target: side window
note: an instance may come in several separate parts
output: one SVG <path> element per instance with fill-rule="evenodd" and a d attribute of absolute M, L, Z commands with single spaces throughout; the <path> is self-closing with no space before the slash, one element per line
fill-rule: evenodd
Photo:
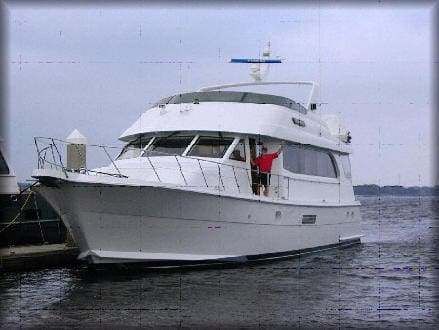
<path fill-rule="evenodd" d="M 314 150 L 308 149 L 301 149 L 300 156 L 300 171 L 302 174 L 311 175 L 317 175 L 318 171 L 317 166 L 317 159 L 318 155 L 317 154 Z"/>
<path fill-rule="evenodd" d="M 337 173 L 335 163 L 333 159 L 329 153 L 327 152 L 321 151 L 317 151 L 317 175 L 320 176 L 326 177 L 335 178 L 337 177 Z"/>
<path fill-rule="evenodd" d="M 296 173 L 300 173 L 300 168 L 299 164 L 300 156 L 300 149 L 296 146 L 292 145 L 290 146 L 286 146 L 283 151 L 283 164 L 285 169 L 291 172 Z"/>
<path fill-rule="evenodd" d="M 245 143 L 243 139 L 241 139 L 233 151 L 230 155 L 229 159 L 239 161 L 246 162 Z"/>
<path fill-rule="evenodd" d="M 199 137 L 198 141 L 195 143 L 188 154 L 188 156 L 208 157 L 213 158 L 222 158 L 233 141 L 233 138 L 209 137 Z"/>
<path fill-rule="evenodd" d="M 346 178 L 351 179 L 352 177 L 351 172 L 351 168 L 350 164 L 349 155 L 341 155 L 341 158 L 343 170 Z"/>
<path fill-rule="evenodd" d="M 289 171 L 294 173 L 301 174 L 334 178 L 337 177 L 336 167 L 333 159 L 329 153 L 325 151 L 307 148 L 297 145 L 286 146 L 283 152 L 283 156 L 284 168 Z"/>

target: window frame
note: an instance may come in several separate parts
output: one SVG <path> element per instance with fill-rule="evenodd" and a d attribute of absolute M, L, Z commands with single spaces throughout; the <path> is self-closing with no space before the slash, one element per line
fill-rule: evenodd
<path fill-rule="evenodd" d="M 138 157 L 120 158 L 128 152 L 128 149 L 131 149 L 130 145 L 131 146 L 132 145 L 131 142 L 127 144 L 126 144 L 119 153 L 116 158 L 116 160 L 124 160 L 129 159 L 136 158 Z M 141 151 L 141 148 L 138 149 Z M 132 148 L 132 149 L 136 149 L 134 148 Z"/>
<path fill-rule="evenodd" d="M 139 136 L 138 138 L 132 140 L 125 145 L 116 157 L 115 159 L 116 161 L 130 159 L 138 158 L 142 157 L 143 154 L 146 147 L 150 145 L 151 142 L 154 138 L 154 136 L 149 137 L 149 141 L 148 142 L 146 145 L 146 146 L 139 148 L 140 152 L 138 156 L 134 157 L 125 158 L 119 159 L 129 145 L 134 143 L 135 141 L 139 141 L 139 142 L 144 138 L 145 140 L 148 139 L 148 137 L 143 137 Z"/>
<path fill-rule="evenodd" d="M 223 156 L 227 156 L 227 159 L 233 161 L 243 163 L 247 163 L 247 154 L 246 139 L 241 137 L 235 137 L 235 141 L 230 145 L 230 152 L 225 152 L 227 153 Z M 237 147 L 241 142 L 241 140 L 244 148 L 244 150 L 243 155 L 240 155 L 244 157 L 244 160 L 238 160 L 230 158 Z"/>
<path fill-rule="evenodd" d="M 148 147 L 155 141 L 156 137 L 157 136 L 152 136 L 149 142 L 148 143 L 142 150 L 140 157 L 144 157 L 143 155 L 144 155 Z M 148 156 L 144 156 L 146 157 Z"/>

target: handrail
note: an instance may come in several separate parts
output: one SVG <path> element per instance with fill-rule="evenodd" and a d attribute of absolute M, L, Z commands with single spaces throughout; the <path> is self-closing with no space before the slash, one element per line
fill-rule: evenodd
<path fill-rule="evenodd" d="M 149 162 L 149 163 L 153 170 L 159 182 L 161 182 L 160 178 L 156 170 L 151 161 L 149 156 L 146 156 L 146 157 Z"/>
<path fill-rule="evenodd" d="M 224 190 L 225 188 L 224 183 L 222 179 L 221 173 L 221 169 L 220 164 L 218 164 L 218 168 L 219 180 L 221 182 L 221 186 L 222 186 Z"/>
<path fill-rule="evenodd" d="M 271 81 L 273 82 L 267 81 L 257 81 L 255 82 L 247 82 L 235 83 L 220 85 L 204 87 L 197 90 L 200 92 L 205 92 L 219 90 L 227 88 L 240 87 L 247 86 L 270 85 L 306 85 L 311 86 L 311 90 L 309 94 L 307 103 L 305 108 L 309 110 L 314 110 L 316 109 L 311 107 L 311 104 L 315 104 L 320 103 L 320 89 L 319 85 L 315 82 L 311 81 Z"/>
<path fill-rule="evenodd" d="M 177 156 L 175 154 L 175 158 L 179 167 L 180 171 L 181 174 L 185 183 L 185 185 L 187 185 L 187 181 L 182 171 L 182 169 L 179 161 L 178 160 Z"/>
<path fill-rule="evenodd" d="M 36 146 L 38 159 L 37 162 L 38 169 L 44 168 L 45 163 L 50 164 L 50 168 L 60 168 L 68 179 L 68 172 L 74 172 L 74 170 L 69 170 L 63 163 L 61 154 L 56 143 L 71 144 L 66 141 L 61 140 L 53 138 L 39 137 L 35 137 L 34 142 Z M 113 164 L 118 173 L 117 175 L 110 173 L 103 172 L 86 169 L 84 169 L 87 173 L 92 172 L 111 176 L 122 177 L 127 178 L 127 176 L 123 175 L 115 164 L 108 152 L 103 145 L 101 147 L 105 152 L 110 160 Z M 47 158 L 47 151 L 50 149 L 53 161 L 49 161 Z M 49 144 L 41 149 L 38 143 L 42 141 Z M 58 158 L 58 164 L 56 158 Z"/>
<path fill-rule="evenodd" d="M 106 149 L 104 145 L 103 148 L 103 149 L 113 165 L 118 172 L 121 177 L 122 175 L 119 169 L 115 164 L 113 160 Z"/>
<path fill-rule="evenodd" d="M 55 148 L 57 152 L 60 163 L 62 167 L 63 171 L 66 176 L 67 178 L 68 176 L 67 171 L 65 166 L 63 165 L 61 155 L 59 152 L 59 151 L 56 145 L 53 140 L 52 138 L 53 145 Z"/>
<path fill-rule="evenodd" d="M 46 140 L 59 142 L 65 144 L 71 144 L 70 142 L 63 140 L 54 138 L 38 136 L 39 137 L 34 137 L 34 140 Z M 104 147 L 112 149 L 121 149 L 124 147 L 112 145 L 108 145 L 90 144 L 86 144 L 86 146 L 95 147 Z M 135 149 L 137 148 L 132 148 Z"/>
<path fill-rule="evenodd" d="M 312 81 L 271 81 L 273 82 L 267 81 L 258 81 L 256 82 L 246 82 L 234 83 L 219 85 L 203 87 L 198 90 L 200 92 L 214 91 L 226 88 L 239 87 L 247 86 L 270 85 L 303 85 L 318 86 L 318 84 Z"/>
<path fill-rule="evenodd" d="M 219 164 L 223 166 L 235 167 L 236 168 L 246 169 L 248 167 L 242 167 L 234 165 L 222 163 L 222 162 L 205 159 L 200 158 L 192 156 L 186 156 L 175 154 L 165 153 L 167 152 L 154 151 L 154 153 L 161 154 L 164 156 L 171 156 L 173 157 L 177 156 L 181 158 L 188 159 L 193 159 L 200 160 L 207 163 L 211 163 L 216 165 Z M 113 149 L 119 149 L 127 148 L 131 150 L 137 150 L 140 148 L 136 148 L 124 146 L 99 145 L 95 144 L 86 144 L 86 146 L 91 147 L 95 147 Z M 59 142 L 63 144 L 70 144 L 69 142 L 62 140 L 53 138 L 41 137 L 35 137 L 34 140 L 45 140 L 45 139 Z M 141 157 L 148 158 L 152 156 L 147 156 L 143 155 L 139 157 Z"/>
<path fill-rule="evenodd" d="M 206 187 L 208 187 L 208 183 L 207 182 L 206 177 L 203 170 L 199 159 L 197 159 L 198 163 L 199 166 L 204 180 L 206 185 Z"/>
<path fill-rule="evenodd" d="M 38 157 L 38 168 L 40 168 L 40 156 L 39 158 L 40 152 L 39 147 L 37 142 L 35 138 L 34 141 L 37 151 Z"/>
<path fill-rule="evenodd" d="M 240 188 L 236 175 L 235 169 L 233 166 L 232 168 L 235 180 L 236 185 L 238 189 L 239 194 L 241 191 L 240 192 Z"/>
<path fill-rule="evenodd" d="M 54 163 L 56 163 L 55 157 L 53 149 L 53 143 L 52 143 L 49 145 L 52 157 Z"/>
<path fill-rule="evenodd" d="M 156 154 L 172 157 L 175 161 L 178 167 L 166 160 L 159 165 L 157 164 L 159 157 L 154 157 L 154 162 L 146 151 L 140 158 L 146 158 L 147 163 L 143 162 L 145 165 L 149 162 L 149 170 L 153 171 L 157 180 L 160 182 L 176 183 L 176 180 L 183 180 L 185 186 L 189 186 L 193 181 L 198 186 L 216 190 L 237 192 L 239 194 L 253 195 L 254 185 L 258 184 L 254 177 L 253 173 L 254 169 L 250 169 L 246 163 L 240 164 L 227 164 L 209 159 L 203 159 L 198 157 L 178 155 L 155 151 Z M 93 173 L 100 175 L 106 175 L 121 178 L 128 178 L 129 172 L 123 173 L 109 153 L 107 149 L 114 148 L 121 149 L 126 147 L 118 147 L 99 145 L 87 145 L 102 149 L 111 162 L 112 166 L 92 169 L 85 168 L 73 169 L 67 169 L 63 162 L 58 144 L 64 143 L 68 146 L 68 142 L 57 139 L 40 137 L 36 137 L 35 141 L 38 157 L 38 168 L 43 169 L 46 167 L 62 169 L 67 178 L 69 173 L 77 172 L 82 174 L 93 175 Z M 271 173 L 271 190 L 270 197 L 277 199 L 291 199 L 294 192 L 290 189 L 291 185 L 295 186 L 295 182 L 304 181 L 309 180 L 276 173 Z M 336 182 L 318 182 L 325 184 L 332 184 Z M 171 169 L 171 177 L 166 177 Z M 209 166 L 202 166 L 206 164 L 212 164 Z M 175 169 L 177 176 L 173 174 Z M 52 152 L 47 153 L 48 149 Z"/>

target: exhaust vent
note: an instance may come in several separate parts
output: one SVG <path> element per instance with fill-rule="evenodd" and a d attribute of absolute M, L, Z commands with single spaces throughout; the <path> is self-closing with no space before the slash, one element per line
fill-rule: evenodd
<path fill-rule="evenodd" d="M 316 220 L 316 215 L 303 215 L 302 218 L 302 224 L 315 224 Z"/>

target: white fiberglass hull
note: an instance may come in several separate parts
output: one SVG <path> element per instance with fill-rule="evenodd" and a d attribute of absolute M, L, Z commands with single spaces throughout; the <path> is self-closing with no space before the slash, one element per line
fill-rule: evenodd
<path fill-rule="evenodd" d="M 272 201 L 254 198 L 243 198 L 190 191 L 178 188 L 172 189 L 163 187 L 141 186 L 106 185 L 95 183 L 78 183 L 66 181 L 59 181 L 55 186 L 40 185 L 39 190 L 59 212 L 64 222 L 71 230 L 79 246 L 80 258 L 84 258 L 93 263 L 162 262 L 197 262 L 235 260 L 242 261 L 263 258 L 271 258 L 287 256 L 342 244 L 360 243 L 360 212 L 358 203 L 347 205 L 295 205 L 290 202 Z M 315 224 L 302 224 L 304 214 L 309 222 L 315 214 Z"/>

